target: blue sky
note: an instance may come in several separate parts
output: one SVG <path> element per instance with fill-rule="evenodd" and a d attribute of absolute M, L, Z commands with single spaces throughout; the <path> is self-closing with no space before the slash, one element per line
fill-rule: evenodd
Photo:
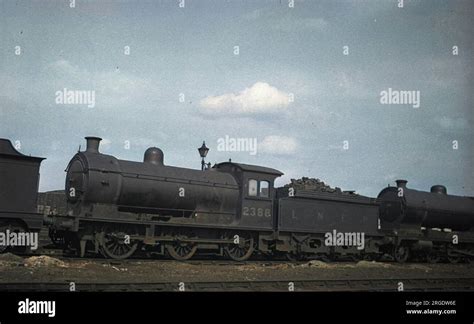
<path fill-rule="evenodd" d="M 293 9 L 284 1 L 220 1 L 186 0 L 184 9 L 179 7 L 179 1 L 77 1 L 72 9 L 69 1 L 0 1 L 0 136 L 20 142 L 22 153 L 46 157 L 41 173 L 40 190 L 63 188 L 65 167 L 87 134 L 104 137 L 101 151 L 124 159 L 141 160 L 146 147 L 157 146 L 165 151 L 165 164 L 194 168 L 201 167 L 197 149 L 204 139 L 210 148 L 209 162 L 231 160 L 276 168 L 285 173 L 278 185 L 302 176 L 318 177 L 331 185 L 373 196 L 397 178 L 406 178 L 410 187 L 426 190 L 433 184 L 444 184 L 452 194 L 474 195 L 473 112 L 473 25 L 474 3 L 470 1 L 405 0 L 403 8 L 398 8 L 398 0 L 350 1 L 296 1 Z M 410 105 L 384 105 L 380 103 L 380 92 L 389 89 L 420 92 L 421 101 L 417 110 Z M 95 91 L 95 106 L 57 104 L 55 93 L 64 89 Z M 217 151 L 218 140 L 224 137 L 257 139 L 258 153 Z M 349 54 L 344 56 L 343 46 L 348 46 Z M 453 55 L 453 45 L 458 47 L 458 55 Z M 130 55 L 125 55 L 125 46 L 130 48 Z M 453 150 L 453 141 L 457 141 L 458 148 Z M 20 55 L 15 54 L 18 45 L 21 49 Z"/>

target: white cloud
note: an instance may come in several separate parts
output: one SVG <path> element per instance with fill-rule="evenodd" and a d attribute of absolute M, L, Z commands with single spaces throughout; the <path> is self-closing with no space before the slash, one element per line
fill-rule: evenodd
<path fill-rule="evenodd" d="M 274 135 L 270 135 L 265 137 L 258 145 L 258 151 L 272 154 L 283 155 L 292 154 L 296 152 L 298 147 L 298 143 L 295 139 L 291 137 Z"/>
<path fill-rule="evenodd" d="M 264 82 L 257 82 L 249 88 L 247 88 L 237 94 L 231 93 L 225 94 L 218 96 L 208 96 L 200 101 L 201 110 L 203 113 L 214 114 L 234 114 L 232 115 L 245 114 L 272 113 L 281 111 L 288 107 L 290 98 L 288 94 Z"/>

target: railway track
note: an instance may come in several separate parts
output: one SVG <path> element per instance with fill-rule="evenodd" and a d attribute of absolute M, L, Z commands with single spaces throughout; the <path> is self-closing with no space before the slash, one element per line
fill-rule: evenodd
<path fill-rule="evenodd" d="M 101 263 L 105 263 L 115 265 L 123 265 L 132 264 L 138 262 L 144 263 L 151 262 L 173 263 L 178 262 L 184 264 L 217 266 L 240 265 L 250 265 L 269 266 L 285 264 L 290 264 L 294 266 L 305 264 L 311 261 L 310 259 L 298 261 L 290 261 L 283 259 L 272 260 L 261 256 L 257 256 L 249 260 L 243 261 L 236 261 L 205 254 L 201 255 L 189 260 L 182 261 L 178 261 L 169 257 L 152 257 L 144 255 L 137 255 L 127 259 L 120 260 L 103 258 L 99 256 L 91 257 L 80 257 L 73 255 L 65 255 L 62 249 L 56 248 L 43 248 L 33 253 L 21 253 L 20 255 L 24 257 L 38 256 L 43 255 L 60 259 L 64 261 L 72 260 L 87 261 Z M 326 260 L 325 262 L 331 264 L 354 264 L 358 261 L 342 260 Z M 398 264 L 392 260 L 384 259 L 377 263 Z M 410 261 L 405 264 L 416 264 L 420 262 L 414 261 Z M 429 264 L 425 262 L 421 262 L 423 264 Z"/>
<path fill-rule="evenodd" d="M 21 254 L 22 256 L 27 257 L 44 255 L 57 258 L 65 261 L 72 260 L 87 261 L 111 264 L 116 265 L 125 265 L 137 262 L 145 263 L 158 261 L 164 263 L 172 263 L 179 262 L 184 264 L 201 265 L 225 266 L 232 265 L 247 265 L 251 264 L 267 266 L 282 264 L 291 264 L 295 265 L 307 263 L 308 261 L 271 260 L 259 258 L 243 261 L 237 261 L 217 258 L 214 256 L 203 255 L 190 260 L 178 261 L 171 258 L 155 257 L 151 257 L 143 255 L 139 255 L 126 259 L 121 260 L 109 259 L 98 257 L 81 257 L 70 255 L 65 255 L 62 249 L 56 248 L 43 248 L 34 253 Z"/>
<path fill-rule="evenodd" d="M 410 278 L 388 279 L 325 279 L 285 281 L 237 281 L 215 282 L 209 281 L 184 283 L 180 282 L 138 282 L 134 283 L 128 282 L 112 283 L 108 282 L 92 283 L 75 283 L 75 291 L 84 292 L 180 292 L 184 291 L 194 292 L 230 291 L 235 292 L 242 291 L 307 292 L 376 291 L 394 292 L 398 291 L 399 283 L 402 282 L 404 287 L 403 291 L 474 291 L 474 277 L 464 278 L 448 278 Z M 35 283 L 0 283 L 0 291 L 5 292 L 66 292 L 70 291 L 70 282 L 37 282 Z"/>

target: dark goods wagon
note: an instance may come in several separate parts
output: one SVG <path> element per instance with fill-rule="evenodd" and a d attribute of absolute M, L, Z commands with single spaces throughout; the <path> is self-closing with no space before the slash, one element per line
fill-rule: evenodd
<path fill-rule="evenodd" d="M 41 214 L 37 213 L 37 196 L 39 181 L 39 171 L 42 158 L 23 155 L 15 149 L 10 140 L 6 139 L 0 139 L 0 232 L 4 233 L 21 232 L 36 232 L 41 229 L 43 222 L 43 218 Z M 1 245 L 0 249 L 5 250 L 7 246 Z"/>

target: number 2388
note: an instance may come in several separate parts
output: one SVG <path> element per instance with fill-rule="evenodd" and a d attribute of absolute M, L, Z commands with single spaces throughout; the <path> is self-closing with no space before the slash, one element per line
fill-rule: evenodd
<path fill-rule="evenodd" d="M 242 215 L 244 216 L 248 216 L 267 217 L 271 217 L 271 210 L 267 208 L 261 208 L 247 207 L 243 207 Z"/>

